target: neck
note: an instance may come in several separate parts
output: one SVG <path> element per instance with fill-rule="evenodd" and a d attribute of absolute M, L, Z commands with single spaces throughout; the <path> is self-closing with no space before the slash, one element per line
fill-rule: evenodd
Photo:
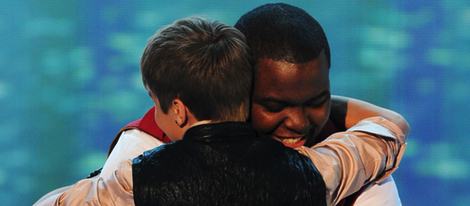
<path fill-rule="evenodd" d="M 217 121 L 207 120 L 201 120 L 203 121 L 198 121 L 189 126 L 189 128 L 200 125 L 212 123 L 217 123 Z"/>
<path fill-rule="evenodd" d="M 200 121 L 192 117 L 189 118 L 188 122 L 182 129 L 181 137 L 177 138 L 180 139 L 184 136 L 184 133 L 191 128 L 197 126 L 211 123 L 215 123 L 218 121 L 206 120 L 202 120 Z"/>

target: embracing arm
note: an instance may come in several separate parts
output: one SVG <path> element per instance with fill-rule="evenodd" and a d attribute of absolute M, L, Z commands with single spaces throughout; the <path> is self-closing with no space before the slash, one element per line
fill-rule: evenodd
<path fill-rule="evenodd" d="M 406 120 L 399 114 L 391 110 L 384 108 L 378 106 L 370 103 L 353 98 L 335 95 L 332 95 L 331 107 L 330 120 L 337 128 L 341 128 L 348 129 L 355 125 L 362 120 L 370 117 L 379 116 L 384 118 L 392 122 L 400 128 L 402 132 L 406 135 L 409 130 L 409 126 Z"/>
<path fill-rule="evenodd" d="M 84 179 L 72 185 L 57 189 L 49 193 L 44 196 L 34 204 L 35 206 L 50 205 L 69 205 L 72 203 L 75 205 L 80 205 L 83 203 L 94 204 L 97 200 L 104 201 L 114 201 L 114 199 L 106 198 L 96 198 L 105 195 L 103 188 L 109 187 L 108 181 L 111 182 L 115 182 L 122 179 L 123 175 L 119 176 L 116 176 L 116 172 L 120 166 L 125 163 L 130 159 L 132 159 L 145 151 L 153 148 L 162 144 L 159 140 L 137 129 L 132 130 L 128 130 L 122 133 L 116 145 L 106 161 L 100 174 L 91 178 Z M 122 177 L 120 179 L 116 177 Z"/>
<path fill-rule="evenodd" d="M 327 124 L 324 128 L 318 139 L 321 140 L 337 132 L 341 132 L 352 127 L 359 122 L 364 119 L 375 116 L 380 116 L 390 121 L 399 127 L 402 132 L 405 136 L 409 129 L 408 123 L 406 121 L 401 115 L 393 111 L 356 99 L 346 97 L 333 95 L 331 102 L 331 111 L 329 120 Z M 400 204 L 400 200 L 395 183 L 392 177 L 390 176 L 379 183 L 373 184 L 366 189 L 354 195 L 354 198 L 348 198 L 348 205 L 362 206 L 363 205 L 372 205 L 369 203 L 374 203 L 373 205 L 395 206 Z"/>
<path fill-rule="evenodd" d="M 336 133 L 330 136 L 325 140 L 310 148 L 305 146 L 297 149 L 309 157 L 322 175 L 327 187 L 327 200 L 330 205 L 336 205 L 343 199 L 354 193 L 367 184 L 382 180 L 390 175 L 398 166 L 403 154 L 405 147 L 405 137 L 401 127 L 389 120 L 380 116 L 376 116 L 361 121 L 345 132 Z"/>
<path fill-rule="evenodd" d="M 132 167 L 131 162 L 130 160 L 122 162 L 114 172 L 109 176 L 105 177 L 97 176 L 79 181 L 73 185 L 59 189 L 48 194 L 35 203 L 34 206 L 54 206 L 77 205 L 134 205 L 132 186 Z"/>

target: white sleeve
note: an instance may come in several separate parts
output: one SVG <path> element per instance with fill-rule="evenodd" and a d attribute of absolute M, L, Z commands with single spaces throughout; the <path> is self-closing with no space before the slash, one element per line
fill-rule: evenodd
<path fill-rule="evenodd" d="M 100 174 L 100 176 L 105 178 L 111 176 L 118 168 L 121 163 L 126 161 L 131 160 L 141 154 L 145 151 L 152 149 L 163 144 L 162 142 L 148 134 L 137 129 L 131 129 L 123 132 L 113 150 L 107 159 Z"/>
<path fill-rule="evenodd" d="M 107 206 L 126 205 L 130 206 L 134 205 L 132 182 L 132 164 L 130 160 L 121 163 L 116 170 L 109 176 L 105 178 L 98 176 L 81 180 L 73 185 L 59 189 L 48 194 L 33 205 L 36 206 L 65 206 L 69 205 L 73 206 L 77 205 L 98 206 Z"/>
<path fill-rule="evenodd" d="M 86 203 L 88 205 L 113 205 L 117 202 L 121 203 L 125 202 L 121 205 L 133 205 L 132 190 L 131 160 L 146 151 L 163 144 L 161 141 L 137 129 L 131 129 L 123 132 L 113 150 L 106 161 L 100 174 L 92 178 L 83 179 L 75 184 L 52 191 L 43 197 L 34 204 L 35 206 L 58 205 L 82 205 Z"/>
<path fill-rule="evenodd" d="M 392 176 L 387 178 L 382 182 L 373 184 L 368 188 L 361 193 L 356 200 L 353 206 L 368 206 L 372 205 L 391 206 L 402 206 L 401 202 L 396 185 Z"/>

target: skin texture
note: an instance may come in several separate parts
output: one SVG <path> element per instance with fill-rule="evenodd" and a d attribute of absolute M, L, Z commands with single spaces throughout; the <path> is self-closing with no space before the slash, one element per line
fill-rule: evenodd
<path fill-rule="evenodd" d="M 156 95 L 149 91 L 149 95 L 154 103 L 155 107 L 154 119 L 157 124 L 162 131 L 173 141 L 181 140 L 186 131 L 190 128 L 201 124 L 205 124 L 214 122 L 209 120 L 198 120 L 186 105 L 178 98 L 172 100 L 170 107 L 166 113 L 162 110 L 160 102 Z"/>
<path fill-rule="evenodd" d="M 182 137 L 181 131 L 182 133 L 181 128 L 180 128 L 175 120 L 175 116 L 172 111 L 175 108 L 171 107 L 167 113 L 163 112 L 158 99 L 155 95 L 151 95 L 153 102 L 154 100 L 155 106 L 155 110 L 154 117 L 155 121 L 158 125 L 168 136 L 172 141 L 178 140 Z"/>
<path fill-rule="evenodd" d="M 183 136 L 187 129 L 194 125 L 197 121 L 193 115 L 189 111 L 187 107 L 181 100 L 177 99 L 173 100 L 167 113 L 163 112 L 161 105 L 157 96 L 149 92 L 149 95 L 152 99 L 155 105 L 155 110 L 154 117 L 155 121 L 158 125 L 172 141 L 181 140 Z"/>
<path fill-rule="evenodd" d="M 305 63 L 297 64 L 269 59 L 263 58 L 258 60 L 256 69 L 252 101 L 251 116 L 252 125 L 261 135 L 270 137 L 281 141 L 285 146 L 292 147 L 296 147 L 304 145 L 307 139 L 316 137 L 324 126 L 328 119 L 330 112 L 330 100 L 329 71 L 327 62 L 323 51 L 319 57 Z"/>

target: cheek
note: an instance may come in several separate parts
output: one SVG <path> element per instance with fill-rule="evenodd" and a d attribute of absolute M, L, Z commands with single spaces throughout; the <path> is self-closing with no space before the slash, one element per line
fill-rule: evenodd
<path fill-rule="evenodd" d="M 321 128 L 324 126 L 328 119 L 330 112 L 330 101 L 328 101 L 328 102 L 321 106 L 322 107 L 311 109 L 309 109 L 309 114 L 308 114 L 310 121 L 315 123 L 316 126 Z"/>
<path fill-rule="evenodd" d="M 253 105 L 251 111 L 251 120 L 253 128 L 260 133 L 265 134 L 269 133 L 275 130 L 281 119 L 278 114 L 265 111 L 261 106 L 254 104 Z"/>
<path fill-rule="evenodd" d="M 165 120 L 164 122 L 161 116 L 161 115 L 156 112 L 155 111 L 154 119 L 155 117 L 155 121 L 158 127 L 167 134 L 168 134 L 168 132 L 164 130 L 168 130 L 166 129 Z"/>
<path fill-rule="evenodd" d="M 167 135 L 172 139 L 174 135 L 173 134 L 173 130 L 171 129 L 171 125 L 169 125 L 169 121 L 167 117 L 163 114 L 162 115 L 161 111 L 156 111 L 154 115 L 155 121 L 158 127 Z"/>

